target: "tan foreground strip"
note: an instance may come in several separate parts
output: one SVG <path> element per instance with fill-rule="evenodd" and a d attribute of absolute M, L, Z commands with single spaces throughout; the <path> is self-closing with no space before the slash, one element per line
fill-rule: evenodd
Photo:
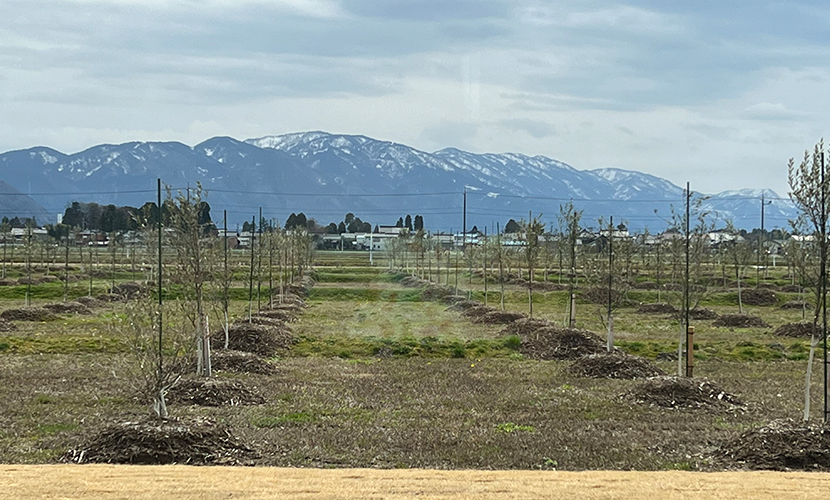
<path fill-rule="evenodd" d="M 658 500 L 682 498 L 731 499 L 737 498 L 766 499 L 826 499 L 830 488 L 830 474 L 814 473 L 738 472 L 714 473 L 589 471 L 583 472 L 532 471 L 449 471 L 429 470 L 319 469 L 163 466 L 60 465 L 1 465 L 0 473 L 0 499 L 265 499 L 273 498 L 310 499 L 537 499 L 541 498 Z"/>

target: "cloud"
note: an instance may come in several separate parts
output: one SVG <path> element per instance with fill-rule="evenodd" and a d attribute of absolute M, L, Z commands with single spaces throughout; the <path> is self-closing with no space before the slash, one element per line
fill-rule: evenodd
<path fill-rule="evenodd" d="M 807 114 L 790 110 L 782 103 L 775 103 L 761 102 L 747 107 L 742 114 L 746 118 L 757 120 L 792 120 L 804 118 Z"/>
<path fill-rule="evenodd" d="M 556 127 L 549 123 L 542 121 L 526 118 L 509 118 L 497 121 L 499 125 L 508 129 L 522 131 L 534 138 L 539 139 L 551 136 L 556 132 Z"/>

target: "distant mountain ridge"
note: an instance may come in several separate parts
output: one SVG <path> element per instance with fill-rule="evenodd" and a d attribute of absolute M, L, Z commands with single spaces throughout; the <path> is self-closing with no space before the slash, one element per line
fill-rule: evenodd
<path fill-rule="evenodd" d="M 208 192 L 214 220 L 221 220 L 222 210 L 227 210 L 232 227 L 256 214 L 261 205 L 264 217 L 284 220 L 289 213 L 302 211 L 322 224 L 341 220 L 347 211 L 375 224 L 391 224 L 405 214 L 423 214 L 427 228 L 434 230 L 460 229 L 463 191 L 467 189 L 468 227 L 483 226 L 540 213 L 553 226 L 561 203 L 571 200 L 583 213 L 583 226 L 595 225 L 598 216 L 627 222 L 632 229 L 663 230 L 672 205 L 679 209 L 683 201 L 683 189 L 662 178 L 640 172 L 610 168 L 579 170 L 556 159 L 512 153 L 472 153 L 452 147 L 429 153 L 402 144 L 360 136 L 311 131 L 241 140 L 216 136 L 192 147 L 176 142 L 130 142 L 118 145 L 102 144 L 68 155 L 43 146 L 0 154 L 0 178 L 18 189 L 31 186 L 32 196 L 54 216 L 72 201 L 140 205 L 155 198 L 156 178 L 180 189 L 201 183 Z M 743 190 L 712 195 L 703 204 L 721 220 L 732 219 L 736 226 L 748 229 L 760 225 L 760 192 Z M 766 206 L 767 228 L 782 227 L 797 213 L 793 205 L 770 190 L 763 192 L 772 203 Z"/>

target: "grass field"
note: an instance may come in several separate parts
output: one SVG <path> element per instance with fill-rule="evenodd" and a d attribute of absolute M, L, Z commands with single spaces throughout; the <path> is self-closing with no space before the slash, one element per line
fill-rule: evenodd
<path fill-rule="evenodd" d="M 475 324 L 440 303 L 424 300 L 420 289 L 403 287 L 400 274 L 385 274 L 383 266 L 369 267 L 365 252 L 319 253 L 314 286 L 302 317 L 291 325 L 295 344 L 272 360 L 277 372 L 270 375 L 220 373 L 217 377 L 243 381 L 266 397 L 265 405 L 222 407 L 170 405 L 173 416 L 209 416 L 230 427 L 260 452 L 256 466 L 332 468 L 499 469 L 549 472 L 511 476 L 528 488 L 514 494 L 504 479 L 493 478 L 495 491 L 505 487 L 513 498 L 532 498 L 551 485 L 583 478 L 549 471 L 615 470 L 666 471 L 721 471 L 724 465 L 711 461 L 712 451 L 729 437 L 776 419 L 801 417 L 808 340 L 774 336 L 774 327 L 801 320 L 801 311 L 779 309 L 777 305 L 747 308 L 770 324 L 770 328 L 716 328 L 708 321 L 696 321 L 697 376 L 709 378 L 748 404 L 737 410 L 669 410 L 635 404 L 624 396 L 637 381 L 581 378 L 568 372 L 569 361 L 540 361 L 523 357 L 514 340 L 500 334 L 502 326 Z M 18 329 L 0 334 L 0 464 L 53 464 L 69 449 L 107 424 L 148 414 L 148 402 L 137 399 L 133 374 L 136 361 L 123 328 L 125 305 L 111 302 L 90 316 L 63 315 L 50 322 L 15 322 Z M 616 345 L 631 353 L 643 355 L 669 374 L 676 371 L 677 361 L 663 360 L 677 349 L 679 322 L 670 316 L 641 314 L 631 305 L 615 312 Z M 421 487 L 424 495 L 445 498 L 464 492 L 452 485 L 441 494 L 442 485 L 475 481 L 461 473 L 457 477 L 416 471 L 398 476 L 377 476 L 377 497 L 392 498 Z M 681 481 L 668 494 L 711 493 L 710 482 L 686 474 L 642 475 L 644 487 L 660 488 L 661 481 Z M 565 315 L 566 291 L 534 292 L 534 315 L 561 324 Z M 605 336 L 597 305 L 579 301 L 578 325 Z M 734 294 L 729 290 L 709 294 L 702 303 L 720 313 L 737 312 Z M 34 305 L 59 301 L 64 291 L 58 283 L 32 285 Z M 0 286 L 0 310 L 22 305 L 26 286 Z M 509 284 L 504 297 L 508 310 L 527 312 L 527 291 Z M 232 317 L 246 316 L 248 287 L 239 282 L 233 291 Z M 460 292 L 484 301 L 482 281 L 459 276 Z M 584 481 L 588 483 L 626 485 L 631 479 L 611 474 Z M 820 385 L 813 385 L 813 418 L 819 417 Z M 101 481 L 117 477 L 121 469 L 83 468 L 102 472 Z M 88 283 L 72 283 L 70 297 L 86 295 Z M 638 291 L 632 295 L 645 302 L 657 300 L 656 292 Z M 724 478 L 723 492 L 728 492 L 737 475 L 704 475 Z M 250 473 L 267 493 L 268 474 Z M 495 307 L 500 298 L 492 283 L 486 300 Z M 587 488 L 583 498 L 628 498 L 623 487 L 619 496 L 592 496 Z M 106 280 L 95 279 L 94 290 L 106 290 Z M 184 468 L 184 476 L 198 478 L 199 470 Z M 20 467 L 21 478 L 38 470 Z M 444 478 L 435 485 L 426 480 L 436 475 Z M 824 475 L 811 475 L 809 481 L 825 481 Z M 118 495 L 114 485 L 102 493 Z M 210 324 L 219 325 L 215 309 Z M 361 491 L 342 485 L 343 492 Z M 780 302 L 794 297 L 781 293 Z"/>

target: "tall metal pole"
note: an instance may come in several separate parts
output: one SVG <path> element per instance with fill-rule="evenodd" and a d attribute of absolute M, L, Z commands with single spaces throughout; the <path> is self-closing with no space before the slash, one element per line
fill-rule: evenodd
<path fill-rule="evenodd" d="M 261 309 L 261 288 L 262 278 L 261 274 L 262 260 L 262 251 L 257 253 L 258 257 L 257 276 L 257 307 L 258 313 Z M 262 223 L 262 209 L 263 208 L 259 207 L 259 219 L 258 221 L 259 225 L 258 230 L 260 245 L 262 245 L 263 224 Z"/>
<path fill-rule="evenodd" d="M 163 229 L 162 214 L 161 189 L 161 179 L 157 178 L 157 204 L 158 254 L 158 263 L 157 290 L 159 311 L 158 312 L 158 386 L 157 390 L 161 391 L 163 382 L 163 351 L 162 346 L 163 338 L 162 334 L 163 324 L 163 306 L 162 283 L 162 233 Z M 164 395 L 159 394 L 160 397 Z"/>
<path fill-rule="evenodd" d="M 822 318 L 823 360 L 823 373 L 824 377 L 823 392 L 823 421 L 828 423 L 828 391 L 830 387 L 828 383 L 828 375 L 830 375 L 828 368 L 827 329 L 827 279 L 826 270 L 827 248 L 827 215 L 824 150 L 821 153 L 821 209 L 820 213 L 821 221 L 821 252 L 820 279 Z"/>
<path fill-rule="evenodd" d="M 684 319 L 687 339 L 686 346 L 686 376 L 691 377 L 690 352 L 691 347 L 688 342 L 690 307 L 690 213 L 690 201 L 691 195 L 689 182 L 687 182 L 686 191 L 685 236 L 685 265 L 684 288 Z"/>
<path fill-rule="evenodd" d="M 224 274 L 226 282 L 223 292 L 223 310 L 225 322 L 227 322 L 229 304 L 228 289 L 230 285 L 230 281 L 228 275 L 228 239 L 227 230 L 228 232 L 227 223 L 227 210 L 223 210 L 223 228 L 224 236 L 223 240 L 224 262 Z"/>
<path fill-rule="evenodd" d="M 612 308 L 612 291 L 613 269 L 613 233 L 614 231 L 613 216 L 610 216 L 609 229 L 609 235 L 608 286 L 607 309 L 608 324 L 607 325 L 607 351 L 610 352 L 613 350 L 614 339 L 613 341 Z"/>
<path fill-rule="evenodd" d="M 254 260 L 254 248 L 256 229 L 256 216 L 252 216 L 252 226 L 251 226 L 249 242 L 251 247 L 250 272 L 249 281 L 249 323 L 252 322 L 252 310 L 253 288 Z"/>

